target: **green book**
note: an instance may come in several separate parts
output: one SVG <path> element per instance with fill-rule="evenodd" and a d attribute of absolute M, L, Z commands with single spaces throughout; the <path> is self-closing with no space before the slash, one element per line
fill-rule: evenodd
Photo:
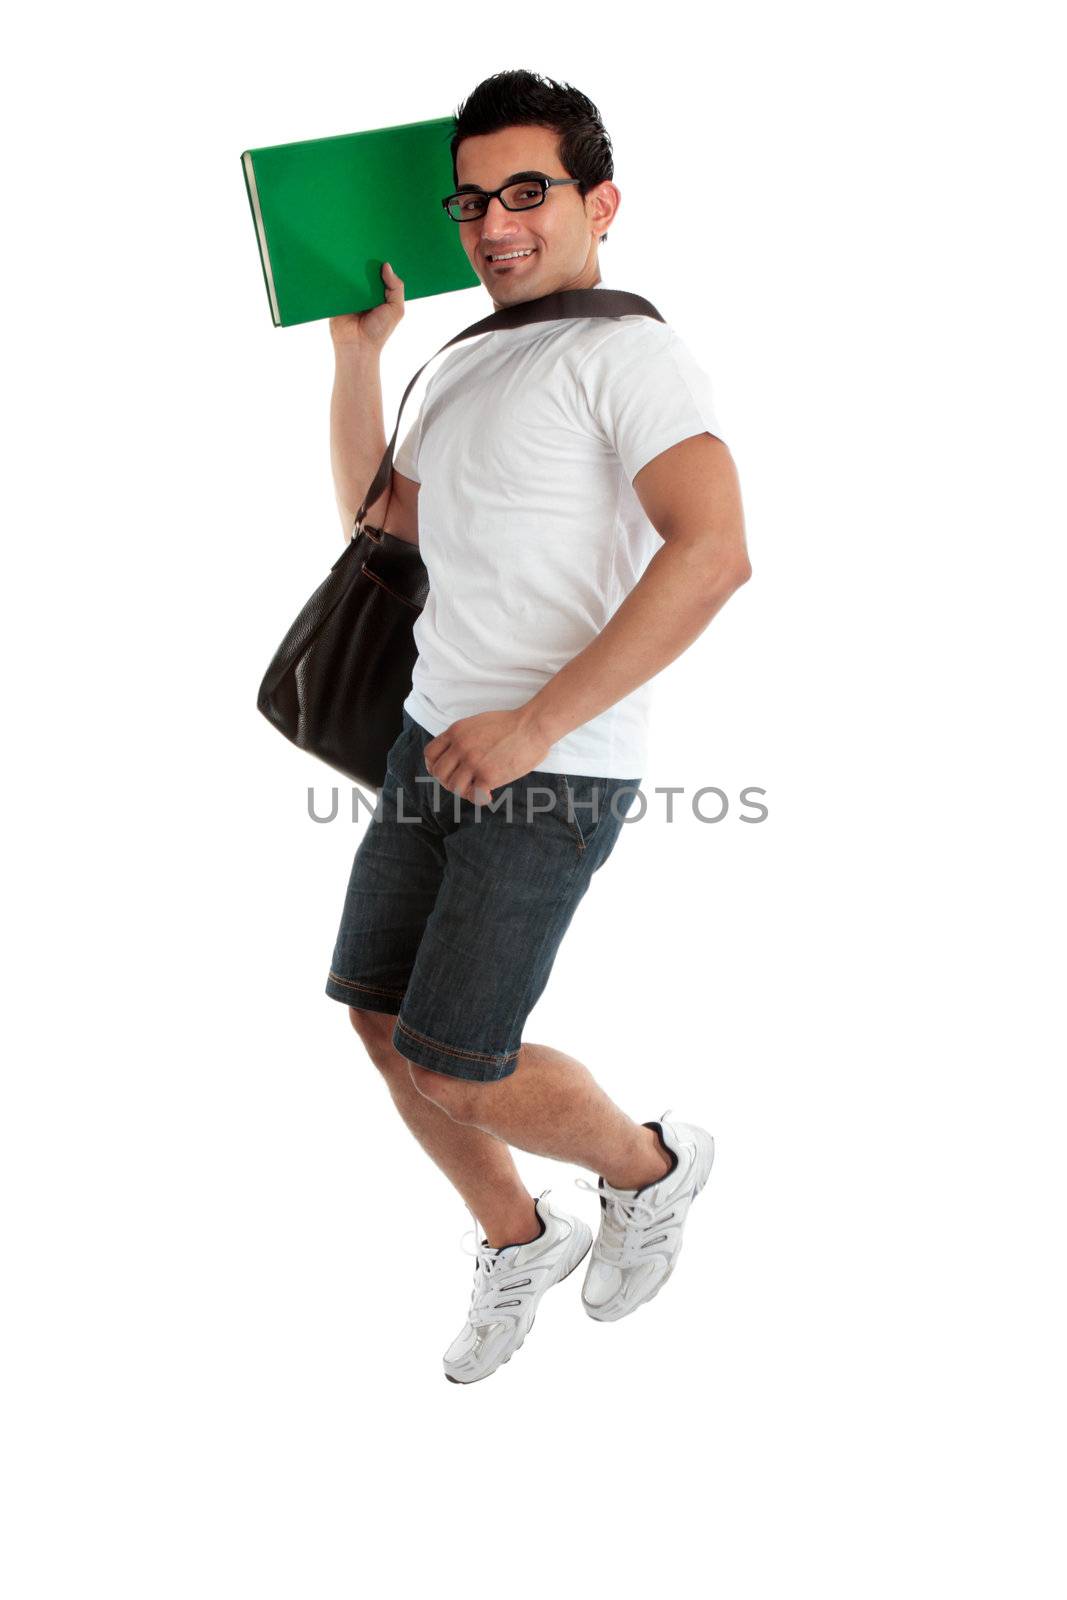
<path fill-rule="evenodd" d="M 363 311 L 383 301 L 382 263 L 387 259 L 404 282 L 405 300 L 471 287 L 480 283 L 460 243 L 459 226 L 448 217 L 440 201 L 455 189 L 449 147 L 455 121 L 446 117 L 368 131 L 246 150 L 241 159 L 274 326 L 286 326 Z"/>

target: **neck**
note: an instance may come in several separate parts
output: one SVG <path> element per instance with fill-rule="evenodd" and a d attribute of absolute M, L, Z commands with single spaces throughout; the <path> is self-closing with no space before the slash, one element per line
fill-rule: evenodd
<path fill-rule="evenodd" d="M 601 283 L 601 275 L 598 264 L 595 260 L 592 265 L 592 275 L 588 277 L 586 272 L 579 274 L 577 281 L 563 282 L 550 289 L 529 297 L 530 300 L 541 300 L 552 294 L 581 289 L 592 289 Z M 528 301 L 517 301 L 501 303 L 493 299 L 493 311 L 505 311 Z"/>

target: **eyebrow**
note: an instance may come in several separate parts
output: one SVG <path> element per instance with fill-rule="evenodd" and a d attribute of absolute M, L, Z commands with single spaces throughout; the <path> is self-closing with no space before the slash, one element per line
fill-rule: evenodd
<path fill-rule="evenodd" d="M 501 187 L 505 187 L 514 182 L 526 179 L 549 177 L 548 174 L 534 170 L 515 172 L 505 179 Z M 458 186 L 457 193 L 473 192 L 478 193 L 486 193 L 486 190 L 477 185 L 471 184 L 463 184 Z"/>

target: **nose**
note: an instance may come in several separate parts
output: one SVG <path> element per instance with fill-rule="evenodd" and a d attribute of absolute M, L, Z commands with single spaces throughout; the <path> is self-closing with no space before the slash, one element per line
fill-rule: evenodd
<path fill-rule="evenodd" d="M 516 231 L 518 226 L 514 214 L 504 207 L 499 197 L 494 196 L 489 202 L 483 220 L 483 237 L 495 239 Z"/>

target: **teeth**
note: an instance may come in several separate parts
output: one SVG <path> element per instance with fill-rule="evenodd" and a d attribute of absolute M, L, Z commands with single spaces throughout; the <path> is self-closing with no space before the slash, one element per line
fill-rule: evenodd
<path fill-rule="evenodd" d="M 533 250 L 527 250 L 523 251 L 516 251 L 500 255 L 492 255 L 488 258 L 493 261 L 501 261 L 520 258 L 532 254 Z"/>

